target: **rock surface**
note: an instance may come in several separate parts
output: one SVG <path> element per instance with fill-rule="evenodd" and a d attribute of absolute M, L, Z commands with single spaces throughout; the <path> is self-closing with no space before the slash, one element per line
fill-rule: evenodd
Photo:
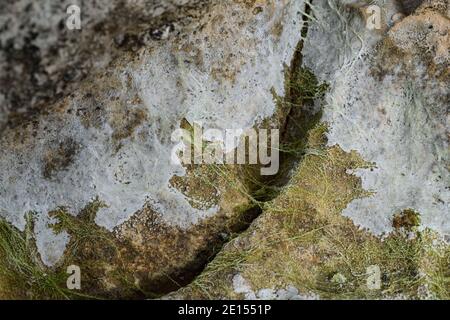
<path fill-rule="evenodd" d="M 71 264 L 78 264 L 91 278 L 85 280 L 88 294 L 106 297 L 154 297 L 188 284 L 226 241 L 264 209 L 249 231 L 228 244 L 193 283 L 170 297 L 194 297 L 296 299 L 347 297 L 391 297 L 398 294 L 413 298 L 445 296 L 431 279 L 448 276 L 448 247 L 444 240 L 450 236 L 449 115 L 449 6 L 446 0 L 408 1 L 318 0 L 310 2 L 295 0 L 149 0 L 81 1 L 82 30 L 70 31 L 63 26 L 68 2 L 0 1 L 0 216 L 26 236 L 32 227 L 38 253 L 39 267 L 46 272 L 58 272 Z M 246 129 L 263 126 L 277 117 L 293 118 L 295 112 L 302 113 L 309 127 L 319 113 L 309 117 L 311 110 L 321 110 L 322 125 L 309 131 L 308 141 L 293 141 L 302 146 L 300 166 L 286 176 L 293 177 L 281 195 L 261 208 L 255 206 L 244 175 L 239 169 L 210 166 L 182 166 L 171 161 L 177 143 L 172 136 L 176 129 L 201 123 L 204 129 Z M 363 289 L 360 275 L 369 265 L 382 265 L 386 290 L 376 293 Z M 374 30 L 366 27 L 369 4 L 381 7 L 381 27 Z M 325 99 L 318 99 L 315 94 L 326 87 Z M 26 219 L 28 212 L 34 212 L 34 223 Z M 308 88 L 301 75 L 308 75 Z M 394 261 L 395 254 L 406 259 Z M 321 140 L 326 130 L 326 143 Z"/>
<path fill-rule="evenodd" d="M 228 244 L 198 279 L 189 286 L 170 296 L 174 298 L 257 298 L 261 292 L 273 299 L 292 286 L 303 295 L 318 295 L 324 299 L 368 298 L 373 299 L 448 299 L 449 260 L 448 237 L 450 232 L 449 187 L 449 54 L 449 9 L 447 1 L 399 1 L 386 4 L 379 1 L 314 1 L 311 9 L 314 14 L 302 51 L 303 64 L 330 87 L 323 101 L 316 101 L 316 106 L 322 109 L 322 120 L 328 130 L 319 127 L 310 131 L 307 151 L 288 187 L 266 209 L 247 232 Z M 380 5 L 383 23 L 378 31 L 366 28 L 367 9 L 370 5 Z M 370 287 L 370 270 L 379 270 L 380 287 Z M 394 14 L 401 18 L 394 22 L 390 19 Z M 324 141 L 317 140 L 325 130 Z"/>
<path fill-rule="evenodd" d="M 85 223 L 92 224 L 91 207 L 96 202 L 93 230 L 108 230 L 126 251 L 138 251 L 134 258 L 108 262 L 126 265 L 127 272 L 144 274 L 143 278 L 151 278 L 171 267 L 180 268 L 208 245 L 211 239 L 226 231 L 227 222 L 239 206 L 248 203 L 248 199 L 215 177 L 217 199 L 209 205 L 193 206 L 194 199 L 179 189 L 206 188 L 189 178 L 181 184 L 174 183 L 174 179 L 189 175 L 188 169 L 172 162 L 172 152 L 177 143 L 172 140 L 172 133 L 186 121 L 191 124 L 201 122 L 206 129 L 248 129 L 274 114 L 277 107 L 272 94 L 284 95 L 284 68 L 291 60 L 300 37 L 302 1 L 220 1 L 205 8 L 197 7 L 196 18 L 163 41 L 151 40 L 140 49 L 124 51 L 113 60 L 113 55 L 103 56 L 103 51 L 95 52 L 87 61 L 80 55 L 75 57 L 84 63 L 103 63 L 82 81 L 75 81 L 76 90 L 16 125 L 7 125 L 2 133 L 0 144 L 3 151 L 0 157 L 0 215 L 22 231 L 26 227 L 25 213 L 35 212 L 34 231 L 40 256 L 45 265 L 52 266 L 67 262 L 63 257 L 78 236 L 60 220 L 72 221 L 60 211 L 88 219 Z M 160 15 L 163 9 L 143 3 L 150 17 Z M 105 34 L 106 40 L 90 39 L 92 45 L 99 41 L 106 46 L 116 33 Z M 93 245 L 81 248 L 87 252 L 105 251 Z M 63 50 L 70 50 L 63 40 L 53 39 Z M 114 3 L 98 7 L 105 11 L 115 10 Z M 86 32 L 86 38 L 96 35 L 95 30 Z M 140 9 L 130 2 L 129 6 L 132 11 Z M 187 14 L 181 6 L 180 12 L 174 9 L 176 14 Z M 208 227 L 212 218 L 215 222 L 216 227 Z M 117 23 L 106 16 L 106 23 Z M 24 83 L 25 88 L 40 89 Z M 193 2 L 182 1 L 188 8 Z M 208 188 L 203 197 L 210 197 Z M 60 226 L 57 233 L 52 224 Z M 96 22 L 88 20 L 87 27 Z M 28 99 L 25 90 L 22 97 Z"/>
<path fill-rule="evenodd" d="M 0 129 L 8 123 L 15 125 L 17 116 L 19 123 L 25 115 L 38 112 L 77 89 L 79 83 L 89 74 L 107 67 L 110 62 L 127 51 L 135 51 L 149 43 L 168 36 L 196 17 L 210 1 L 198 0 L 106 0 L 87 1 L 83 0 L 70 0 L 58 1 L 48 0 L 37 2 L 27 0 L 15 1 L 1 0 L 0 8 Z M 69 15 L 66 9 L 71 5 L 77 5 L 81 11 L 81 29 L 70 30 L 66 25 Z"/>
<path fill-rule="evenodd" d="M 374 196 L 353 201 L 343 213 L 358 224 L 378 234 L 392 232 L 391 222 L 393 215 L 409 208 L 421 213 L 423 227 L 429 227 L 448 236 L 450 232 L 449 145 L 449 116 L 450 97 L 448 88 L 449 78 L 449 59 L 448 51 L 450 42 L 448 6 L 444 0 L 426 3 L 411 15 L 406 17 L 392 26 L 381 40 L 379 33 L 365 29 L 364 21 L 356 21 L 346 24 L 338 17 L 330 17 L 330 11 L 317 7 L 318 19 L 329 26 L 337 26 L 338 30 L 332 33 L 323 32 L 320 28 L 312 28 L 304 51 L 305 63 L 320 78 L 328 81 L 331 85 L 323 120 L 330 124 L 329 145 L 340 145 L 346 151 L 356 150 L 365 160 L 375 164 L 376 168 L 359 170 L 354 173 L 362 179 L 364 189 L 373 191 Z M 335 35 L 346 30 L 350 34 L 345 40 Z M 320 48 L 322 54 L 318 55 L 315 48 Z"/>

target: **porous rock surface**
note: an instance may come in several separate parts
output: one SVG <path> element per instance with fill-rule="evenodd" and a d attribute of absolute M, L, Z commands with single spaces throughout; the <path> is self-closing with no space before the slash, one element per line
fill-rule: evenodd
<path fill-rule="evenodd" d="M 96 224 L 112 232 L 116 238 L 130 240 L 142 253 L 133 267 L 145 274 L 159 266 L 175 265 L 191 252 L 185 246 L 204 247 L 211 239 L 210 235 L 220 235 L 220 228 L 194 228 L 215 215 L 233 212 L 233 208 L 246 202 L 245 197 L 219 189 L 216 201 L 209 206 L 193 206 L 191 198 L 173 185 L 173 178 L 186 176 L 187 169 L 170 161 L 175 143 L 171 139 L 172 134 L 186 119 L 189 123 L 202 122 L 204 127 L 221 129 L 250 128 L 275 112 L 275 104 L 271 89 L 282 97 L 284 88 L 284 68 L 291 60 L 300 37 L 302 1 L 227 1 L 210 2 L 207 7 L 197 6 L 195 20 L 183 8 L 189 8 L 199 1 L 134 1 L 97 3 L 81 32 L 87 46 L 102 45 L 100 50 L 83 49 L 74 56 L 90 73 L 83 81 L 73 81 L 74 89 L 52 104 L 47 104 L 29 117 L 4 127 L 0 139 L 0 216 L 22 230 L 25 226 L 25 213 L 34 212 L 36 216 L 34 228 L 39 254 L 46 265 L 54 265 L 61 259 L 71 238 L 68 232 L 56 233 L 49 225 L 59 221 L 48 213 L 62 207 L 75 217 L 95 199 L 102 202 L 95 219 Z M 127 29 L 120 27 L 98 39 L 98 31 L 88 29 L 103 20 L 103 25 L 117 24 L 115 11 L 133 18 L 136 11 L 143 20 L 160 15 L 167 10 L 185 17 L 177 31 L 166 34 L 164 39 L 152 39 L 134 50 L 109 50 L 113 36 Z M 66 30 L 55 31 L 60 21 L 55 16 L 43 26 L 27 23 L 25 29 L 32 33 L 35 28 L 49 29 L 47 33 L 39 32 L 34 41 L 41 44 L 42 59 L 51 59 L 51 47 L 56 46 L 61 52 L 79 47 L 65 40 Z M 1 36 L 23 53 L 29 40 L 25 32 L 17 31 L 9 23 Z M 33 99 L 40 90 L 39 86 L 21 83 L 26 90 L 15 87 L 25 106 L 34 107 Z M 47 84 L 49 89 L 57 91 L 57 82 L 71 64 L 66 60 L 49 62 L 55 73 L 54 83 Z M 27 17 L 37 10 L 43 14 L 64 9 L 64 5 L 59 5 L 50 10 L 29 2 L 30 9 L 21 13 Z M 12 71 L 2 73 L 20 82 L 23 76 L 36 77 L 25 70 L 16 74 Z M 3 68 L 10 68 L 13 59 L 2 49 Z M 9 14 L 21 6 L 17 3 L 9 6 L 2 15 L 9 21 Z M 3 98 L 7 110 L 13 110 L 11 95 Z M 147 251 L 153 251 L 151 260 L 140 261 Z M 1 89 L 10 92 L 7 83 Z M 140 13 L 140 6 L 147 8 Z"/>
<path fill-rule="evenodd" d="M 335 14 L 338 4 L 330 5 L 319 1 L 316 8 L 317 19 L 326 25 L 325 30 L 335 28 L 334 32 L 326 31 L 318 25 L 312 27 L 304 51 L 306 65 L 312 69 L 317 76 L 329 82 L 331 87 L 322 119 L 330 124 L 329 145 L 340 145 L 346 151 L 356 150 L 366 161 L 374 164 L 375 168 L 359 170 L 354 173 L 362 178 L 363 188 L 373 192 L 373 196 L 353 201 L 343 213 L 359 225 L 377 234 L 392 232 L 392 216 L 408 208 L 421 213 L 422 227 L 430 227 L 446 236 L 450 236 L 449 144 L 449 115 L 450 97 L 448 88 L 449 78 L 449 9 L 447 1 L 426 1 L 409 16 L 400 2 L 396 8 L 388 8 L 382 20 L 393 25 L 383 25 L 384 32 L 366 29 L 364 20 L 354 17 L 347 21 Z M 402 18 L 392 24 L 391 17 L 400 13 Z M 345 39 L 338 35 L 344 32 L 348 34 Z M 373 2 L 383 8 L 383 2 Z M 360 9 L 363 13 L 367 6 Z"/>
<path fill-rule="evenodd" d="M 449 88 L 449 51 L 450 9 L 448 1 L 351 1 L 312 1 L 312 17 L 302 52 L 303 64 L 312 70 L 319 79 L 330 84 L 324 100 L 317 103 L 318 108 L 323 105 L 322 121 L 328 125 L 327 139 L 329 148 L 342 148 L 348 155 L 356 154 L 369 163 L 367 167 L 355 170 L 347 170 L 346 174 L 360 178 L 364 189 L 371 192 L 351 201 L 341 213 L 359 227 L 360 234 L 376 234 L 383 244 L 389 236 L 404 237 L 395 224 L 394 216 L 406 210 L 412 210 L 420 214 L 419 233 L 409 233 L 412 240 L 425 230 L 435 232 L 438 236 L 426 250 L 436 250 L 441 240 L 447 247 L 450 233 L 449 118 L 450 95 Z M 212 292 L 219 297 L 253 299 L 263 298 L 276 299 L 302 298 L 295 287 L 287 286 L 293 279 L 283 275 L 295 269 L 298 277 L 313 281 L 300 284 L 324 294 L 330 293 L 322 281 L 329 285 L 338 274 L 343 284 L 347 280 L 335 269 L 330 269 L 323 279 L 316 265 L 326 264 L 336 254 L 355 273 L 355 261 L 340 251 L 339 235 L 332 228 L 346 230 L 345 225 L 325 220 L 324 224 L 309 226 L 306 220 L 299 226 L 298 241 L 281 238 L 282 245 L 270 240 L 263 255 L 258 256 L 258 243 L 270 236 L 270 231 L 277 236 L 290 228 L 290 218 L 279 218 L 276 211 L 308 218 L 309 201 L 305 199 L 305 207 L 296 211 L 289 204 L 303 198 L 299 195 L 279 196 L 281 204 L 277 203 L 253 223 L 249 231 L 232 241 L 202 275 Z M 381 27 L 375 30 L 365 27 L 369 13 L 365 10 L 374 4 L 381 8 Z M 167 297 L 173 299 L 203 296 L 196 283 Z M 330 208 L 322 208 L 322 197 L 327 197 L 328 188 L 316 190 L 318 197 L 311 210 L 321 219 L 320 209 L 329 212 Z M 215 268 L 230 256 L 243 252 L 242 263 L 236 262 L 220 274 Z M 255 255 L 264 260 L 279 259 L 278 255 L 268 250 L 289 251 L 281 257 L 293 257 L 293 261 L 266 263 L 255 261 Z M 412 295 L 426 299 L 436 295 L 426 284 Z M 390 299 L 409 299 L 409 295 L 401 291 L 395 295 L 386 295 L 382 286 L 378 297 Z M 354 241 L 356 250 L 369 245 L 352 231 L 347 236 Z M 308 181 L 293 180 L 292 189 L 305 189 L 308 194 Z M 417 262 L 418 278 L 430 279 L 421 268 L 432 262 Z M 321 240 L 333 248 L 326 254 L 320 254 Z M 448 258 L 442 253 L 444 277 L 448 277 Z M 259 277 L 273 277 L 270 288 Z M 254 275 L 252 284 L 244 277 L 244 273 Z M 367 252 L 367 260 L 359 261 L 363 263 L 371 260 L 371 252 Z M 337 290 L 328 297 L 339 296 Z M 391 277 L 385 268 L 383 276 Z M 388 256 L 396 260 L 394 251 Z M 448 294 L 448 286 L 444 286 L 444 293 Z M 281 226 L 277 225 L 278 219 L 282 219 Z M 365 275 L 356 273 L 358 278 Z M 407 259 L 417 259 L 412 255 Z"/>
<path fill-rule="evenodd" d="M 249 201 L 225 186 L 214 191 L 218 198 L 209 205 L 194 206 L 191 196 L 172 183 L 174 178 L 189 176 L 189 170 L 171 162 L 173 143 L 170 135 L 184 122 L 202 122 L 205 128 L 250 128 L 274 114 L 276 106 L 271 89 L 282 97 L 284 93 L 284 66 L 290 63 L 301 35 L 304 0 L 150 1 L 82 1 L 81 7 L 87 8 L 82 30 L 75 35 L 61 27 L 67 3 L 55 5 L 50 1 L 41 4 L 23 0 L 16 2 L 2 1 L 0 12 L 0 149 L 0 216 L 23 231 L 27 212 L 36 212 L 35 233 L 38 249 L 44 264 L 51 266 L 61 260 L 72 235 L 66 232 L 56 234 L 48 224 L 58 222 L 48 213 L 62 206 L 75 217 L 96 198 L 104 203 L 95 216 L 96 225 L 106 229 L 117 239 L 130 241 L 137 252 L 128 269 L 147 279 L 163 265 L 177 268 L 186 263 L 185 253 L 193 257 L 222 229 L 204 227 L 204 222 L 233 211 L 234 207 Z M 313 19 L 303 49 L 303 63 L 321 80 L 330 84 L 322 119 L 329 124 L 328 144 L 355 151 L 375 167 L 351 172 L 361 177 L 364 189 L 374 191 L 372 196 L 352 201 L 342 214 L 378 235 L 392 231 L 392 216 L 407 208 L 421 213 L 422 228 L 428 227 L 446 236 L 450 235 L 448 126 L 449 84 L 449 8 L 446 0 L 417 2 L 351 1 L 313 1 Z M 374 2 L 383 8 L 382 30 L 368 30 L 365 26 L 365 8 Z M 274 291 L 267 296 L 296 297 L 295 289 L 289 288 L 282 292 Z M 199 186 L 188 179 L 187 186 Z M 254 294 L 251 288 L 242 293 Z"/>
<path fill-rule="evenodd" d="M 125 51 L 134 51 L 154 40 L 161 40 L 177 30 L 201 13 L 201 9 L 212 1 L 198 0 L 70 0 L 59 1 L 47 0 L 37 2 L 26 0 L 15 1 L 1 0 L 0 5 L 0 130 L 8 123 L 14 124 L 17 117 L 19 122 L 31 112 L 37 112 L 77 89 L 78 83 L 96 70 L 101 70 Z M 66 8 L 73 5 L 79 6 L 81 15 L 81 29 L 70 30 L 66 25 L 69 15 Z"/>

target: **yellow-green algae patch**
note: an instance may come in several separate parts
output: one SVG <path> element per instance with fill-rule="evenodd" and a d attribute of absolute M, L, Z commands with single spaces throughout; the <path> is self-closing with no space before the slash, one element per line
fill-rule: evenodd
<path fill-rule="evenodd" d="M 187 284 L 221 248 L 224 242 L 247 227 L 259 212 L 247 197 L 246 186 L 241 183 L 233 166 L 215 166 L 206 165 L 189 168 L 187 177 L 174 177 L 171 183 L 196 205 L 202 207 L 217 204 L 220 208 L 219 212 L 213 217 L 205 219 L 186 230 L 182 228 L 165 223 L 162 217 L 147 205 L 128 221 L 115 228 L 112 232 L 96 224 L 95 221 L 98 211 L 106 205 L 99 199 L 94 200 L 75 216 L 63 207 L 48 213 L 56 223 L 50 226 L 55 233 L 66 232 L 71 236 L 63 257 L 56 266 L 50 267 L 44 265 L 36 248 L 31 217 L 23 233 L 5 221 L 0 219 L 0 297 L 7 299 L 59 299 L 82 298 L 154 298 L 180 288 Z M 81 290 L 72 291 L 67 289 L 66 281 L 69 275 L 65 272 L 70 265 L 78 265 L 81 270 Z"/>
<path fill-rule="evenodd" d="M 242 298 L 241 294 L 235 292 L 232 280 L 237 273 L 248 281 L 255 292 L 264 288 L 284 288 L 292 284 L 303 294 L 314 293 L 325 299 L 374 298 L 431 298 L 450 299 L 450 247 L 440 240 L 438 236 L 429 230 L 421 232 L 411 228 L 398 228 L 391 234 L 382 239 L 356 227 L 351 220 L 341 215 L 341 211 L 354 199 L 372 195 L 361 188 L 361 180 L 348 172 L 361 167 L 370 168 L 371 164 L 364 162 L 356 152 L 346 153 L 337 146 L 326 147 L 326 126 L 322 124 L 310 131 L 308 141 L 309 153 L 305 155 L 290 184 L 279 197 L 267 205 L 263 213 L 247 232 L 233 240 L 192 284 L 175 295 L 190 298 Z M 381 289 L 372 291 L 367 285 L 367 268 L 371 266 L 379 266 L 381 273 Z M 345 281 L 335 281 L 338 276 Z"/>
<path fill-rule="evenodd" d="M 22 232 L 12 225 L 4 220 L 0 218 L 0 299 L 58 299 L 81 298 L 92 298 L 67 289 L 66 284 L 67 274 L 59 269 L 49 268 L 43 265 L 37 250 L 33 233 L 33 216 L 31 213 L 27 215 L 27 222 L 25 230 Z"/>

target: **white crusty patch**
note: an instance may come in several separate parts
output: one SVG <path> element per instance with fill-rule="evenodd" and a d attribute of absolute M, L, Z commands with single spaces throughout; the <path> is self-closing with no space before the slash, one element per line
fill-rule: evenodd
<path fill-rule="evenodd" d="M 367 161 L 375 164 L 377 168 L 356 170 L 355 174 L 361 178 L 364 189 L 375 192 L 373 196 L 355 200 L 343 211 L 344 215 L 350 217 L 356 224 L 369 229 L 377 235 L 392 231 L 392 216 L 408 208 L 420 212 L 423 227 L 428 227 L 445 235 L 450 235 L 449 184 L 450 178 L 447 166 L 449 159 L 447 106 L 443 105 L 440 98 L 449 93 L 447 85 L 420 76 L 424 74 L 424 67 L 418 64 L 414 73 L 422 83 L 400 76 L 386 76 L 383 81 L 370 76 L 371 59 L 376 53 L 374 46 L 380 38 L 377 32 L 367 30 L 362 22 L 355 15 L 350 20 L 342 10 L 339 16 L 335 7 L 322 4 L 322 8 L 316 7 L 320 24 L 314 24 L 311 29 L 305 47 L 305 63 L 321 79 L 330 83 L 330 90 L 326 98 L 323 120 L 329 124 L 330 130 L 328 135 L 329 145 L 339 145 L 345 152 L 355 150 Z M 341 37 L 342 33 L 346 31 L 346 37 Z"/>
<path fill-rule="evenodd" d="M 301 294 L 297 288 L 291 285 L 281 289 L 266 288 L 255 291 L 252 289 L 250 285 L 244 277 L 240 274 L 236 274 L 232 280 L 233 288 L 234 292 L 239 294 L 243 294 L 246 300 L 318 300 L 321 298 L 319 296 L 313 293 L 307 294 Z"/>
<path fill-rule="evenodd" d="M 48 212 L 62 205 L 75 215 L 96 197 L 108 205 L 99 211 L 96 220 L 99 225 L 111 230 L 128 219 L 146 203 L 159 212 L 167 223 L 183 227 L 187 227 L 216 212 L 216 206 L 204 211 L 192 208 L 184 195 L 169 186 L 169 180 L 175 175 L 184 175 L 184 169 L 171 163 L 171 152 L 174 145 L 170 136 L 184 118 L 192 121 L 202 121 L 205 127 L 222 129 L 235 128 L 249 128 L 259 121 L 273 114 L 275 106 L 270 90 L 274 87 L 279 95 L 283 95 L 284 65 L 290 63 L 300 37 L 302 1 L 277 1 L 263 6 L 263 14 L 249 15 L 248 9 L 232 1 L 222 1 L 213 14 L 223 16 L 225 26 L 231 29 L 224 35 L 218 33 L 212 41 L 212 35 L 188 32 L 188 41 L 199 49 L 204 64 L 191 63 L 190 52 L 180 50 L 182 40 L 172 39 L 139 52 L 137 62 L 123 61 L 116 64 L 113 70 L 95 86 L 82 86 L 68 102 L 74 113 L 56 113 L 41 117 L 35 128 L 25 132 L 24 145 L 16 146 L 15 130 L 8 130 L 1 139 L 0 172 L 0 215 L 22 230 L 25 226 L 24 213 L 31 211 L 39 213 L 35 229 L 38 248 L 44 262 L 48 265 L 56 263 L 63 253 L 68 239 L 67 233 L 56 235 L 48 228 Z M 136 129 L 133 136 L 124 140 L 120 149 L 112 142 L 113 127 L 106 121 L 99 126 L 86 127 L 75 110 L 94 112 L 95 105 L 88 105 L 84 97 L 92 87 L 101 88 L 92 92 L 108 118 L 113 117 L 117 100 L 124 102 L 129 110 L 140 109 L 145 111 L 147 120 Z M 51 179 L 45 179 L 42 174 L 43 157 L 49 149 L 69 140 L 75 141 L 79 147 L 72 162 Z M 225 67 L 223 61 L 224 52 L 243 62 L 236 67 L 234 81 L 214 77 L 211 70 Z M 272 30 L 279 22 L 284 26 L 281 35 L 274 35 Z M 105 81 L 112 84 L 113 90 L 108 85 L 102 86 Z M 247 15 L 243 25 L 239 23 Z"/>

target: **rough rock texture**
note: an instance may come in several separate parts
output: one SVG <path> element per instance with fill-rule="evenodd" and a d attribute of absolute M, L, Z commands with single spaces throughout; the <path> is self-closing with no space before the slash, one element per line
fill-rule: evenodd
<path fill-rule="evenodd" d="M 379 41 L 379 35 L 364 28 L 364 22 L 357 21 L 346 24 L 329 10 L 321 10 L 318 4 L 318 19 L 341 29 L 335 33 L 325 33 L 319 27 L 310 29 L 310 37 L 305 45 L 305 63 L 320 78 L 330 82 L 332 88 L 326 98 L 328 103 L 324 111 L 324 120 L 330 124 L 329 145 L 337 144 L 347 151 L 356 150 L 365 160 L 375 164 L 376 168 L 355 171 L 362 179 L 364 188 L 375 193 L 372 197 L 355 200 L 344 211 L 344 215 L 351 217 L 356 223 L 378 234 L 390 232 L 392 216 L 406 209 L 412 209 L 421 213 L 423 227 L 428 227 L 450 236 L 449 183 L 450 179 L 448 168 L 450 158 L 448 141 L 449 133 L 448 118 L 450 97 L 448 88 L 449 78 L 449 20 L 447 2 L 433 1 L 424 5 L 414 13 L 393 25 L 383 39 Z M 336 34 L 348 30 L 349 36 L 344 40 Z M 322 48 L 319 56 L 315 48 Z"/>
<path fill-rule="evenodd" d="M 290 299 L 368 297 L 385 298 L 400 296 L 415 298 L 448 297 L 449 247 L 443 240 L 450 235 L 449 202 L 449 8 L 446 0 L 408 1 L 318 0 L 310 2 L 297 0 L 145 1 L 82 1 L 83 30 L 67 31 L 63 24 L 67 2 L 0 1 L 0 216 L 15 227 L 29 250 L 29 239 L 35 237 L 38 256 L 32 259 L 46 280 L 47 273 L 59 272 L 72 262 L 83 267 L 85 293 L 105 297 L 154 297 L 187 284 L 215 254 L 218 247 L 264 210 L 248 232 L 230 242 L 191 284 L 171 297 Z M 301 129 L 292 117 L 299 112 L 310 128 L 319 114 L 323 123 L 309 130 L 308 141 L 296 141 L 282 149 L 304 156 L 297 169 L 286 176 L 293 178 L 278 198 L 259 209 L 251 201 L 244 174 L 235 168 L 177 165 L 171 161 L 176 143 L 170 139 L 174 130 L 201 122 L 204 128 L 224 129 L 253 127 L 284 114 L 293 131 Z M 382 266 L 383 291 L 369 291 L 362 276 L 370 265 Z M 382 26 L 378 31 L 366 29 L 367 7 L 374 4 L 382 7 Z M 0 261 L 16 261 L 8 258 L 8 242 L 0 241 Z M 327 88 L 324 101 L 315 96 Z M 30 294 L 27 287 L 18 296 Z M 25 218 L 33 211 L 34 221 Z"/>
<path fill-rule="evenodd" d="M 188 192 L 181 192 L 180 188 L 198 188 L 192 178 L 178 185 L 174 179 L 189 174 L 187 169 L 171 162 L 172 151 L 176 143 L 171 140 L 171 134 L 185 122 L 201 122 L 205 128 L 227 129 L 251 127 L 272 115 L 277 107 L 272 94 L 284 95 L 284 68 L 291 60 L 300 37 L 302 1 L 230 1 L 214 3 L 203 11 L 199 7 L 196 20 L 185 25 L 180 31 L 164 41 L 151 41 L 135 52 L 125 51 L 101 70 L 94 68 L 90 76 L 77 84 L 76 90 L 25 121 L 22 117 L 19 125 L 6 126 L 1 136 L 0 145 L 3 151 L 0 157 L 0 215 L 22 231 L 26 227 L 25 214 L 33 211 L 36 216 L 34 227 L 38 250 L 45 265 L 55 265 L 63 255 L 67 246 L 77 245 L 75 231 L 67 229 L 77 225 L 70 216 L 78 216 L 95 231 L 102 227 L 113 233 L 116 240 L 120 242 L 119 251 L 134 256 L 129 259 L 118 253 L 110 264 L 129 264 L 124 267 L 127 271 L 144 274 L 143 278 L 151 278 L 172 268 L 181 267 L 186 260 L 192 258 L 214 238 L 227 231 L 225 221 L 234 214 L 233 209 L 249 201 L 230 186 L 220 187 L 220 178 L 215 177 L 217 199 L 208 205 L 195 206 Z M 88 253 L 105 251 L 93 243 L 82 248 Z M 223 230 L 207 226 L 215 214 Z M 87 61 L 107 63 L 111 58 L 104 58 L 101 53 Z M 160 11 L 149 9 L 149 15 L 156 15 Z M 210 190 L 205 190 L 202 198 L 208 198 Z M 57 224 L 58 234 L 50 224 Z M 140 9 L 129 2 L 132 10 Z M 84 62 L 82 54 L 77 58 Z M 23 84 L 27 88 L 38 88 Z"/>
<path fill-rule="evenodd" d="M 313 1 L 311 10 L 313 14 L 302 52 L 302 63 L 330 87 L 323 101 L 316 101 L 316 108 L 322 108 L 322 125 L 310 131 L 305 155 L 289 184 L 244 234 L 229 243 L 192 284 L 169 296 L 173 298 L 258 298 L 261 291 L 274 299 L 293 287 L 303 295 L 317 295 L 323 299 L 369 298 L 374 299 L 448 299 L 450 273 L 448 237 L 450 232 L 449 187 L 449 87 L 449 9 L 447 1 L 399 2 L 367 1 Z M 373 3 L 381 7 L 383 25 L 379 31 L 366 29 L 366 8 Z M 380 286 L 374 289 L 369 286 L 371 267 L 380 271 Z M 391 16 L 402 17 L 391 24 Z"/>
<path fill-rule="evenodd" d="M 233 278 L 233 288 L 236 293 L 240 294 L 244 294 L 246 300 L 306 300 L 317 300 L 320 298 L 314 294 L 310 295 L 300 295 L 298 289 L 293 286 L 289 286 L 285 289 L 280 289 L 276 290 L 267 288 L 265 289 L 261 289 L 257 292 L 254 292 L 249 284 L 240 274 L 236 274 Z"/>
<path fill-rule="evenodd" d="M 179 29 L 201 12 L 200 8 L 204 7 L 211 1 L 199 0 L 93 0 L 58 1 L 48 0 L 38 2 L 26 0 L 17 1 L 1 0 L 0 8 L 0 130 L 9 122 L 12 126 L 26 114 L 39 112 L 50 104 L 77 89 L 78 84 L 85 76 L 108 66 L 109 62 L 121 55 L 125 51 L 134 51 L 153 41 L 168 37 L 170 33 L 177 33 Z M 68 15 L 66 11 L 69 5 L 78 5 L 81 10 L 81 30 L 70 30 L 65 26 Z"/>

